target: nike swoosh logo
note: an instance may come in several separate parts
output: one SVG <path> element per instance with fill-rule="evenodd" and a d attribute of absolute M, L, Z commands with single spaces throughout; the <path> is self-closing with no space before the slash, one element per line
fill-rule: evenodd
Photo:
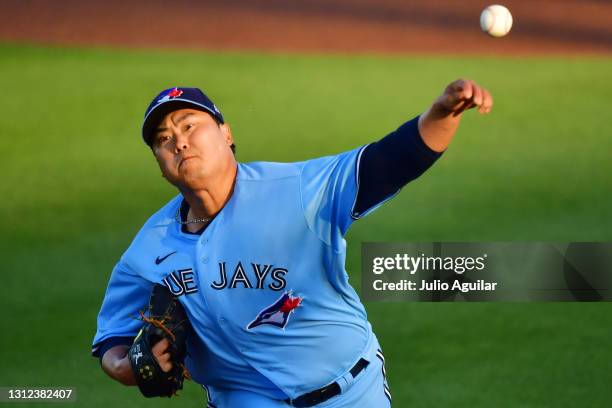
<path fill-rule="evenodd" d="M 160 258 L 158 255 L 155 260 L 155 264 L 158 265 L 160 264 L 170 256 L 176 253 L 178 251 L 174 251 Z"/>

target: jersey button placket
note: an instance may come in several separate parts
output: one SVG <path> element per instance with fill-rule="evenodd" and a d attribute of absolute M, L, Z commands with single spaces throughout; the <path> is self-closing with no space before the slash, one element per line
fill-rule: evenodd
<path fill-rule="evenodd" d="M 209 262 L 209 258 L 206 254 L 206 244 L 208 243 L 208 239 L 201 237 L 198 243 L 199 248 L 198 249 L 198 254 L 197 254 L 203 264 L 207 264 Z"/>

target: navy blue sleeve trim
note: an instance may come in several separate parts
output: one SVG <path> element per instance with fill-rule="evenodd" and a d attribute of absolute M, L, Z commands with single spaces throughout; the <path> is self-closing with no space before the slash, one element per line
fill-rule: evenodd
<path fill-rule="evenodd" d="M 99 343 L 93 347 L 92 356 L 97 357 L 101 359 L 106 351 L 118 345 L 131 345 L 133 342 L 135 337 L 110 337 Z"/>
<path fill-rule="evenodd" d="M 418 127 L 419 116 L 405 123 L 396 130 L 378 141 L 367 146 L 363 152 L 359 164 L 358 173 L 359 187 L 355 205 L 353 209 L 353 214 L 363 214 L 396 193 L 406 184 L 420 176 L 440 157 L 441 153 L 435 152 L 426 145 L 421 136 Z"/>

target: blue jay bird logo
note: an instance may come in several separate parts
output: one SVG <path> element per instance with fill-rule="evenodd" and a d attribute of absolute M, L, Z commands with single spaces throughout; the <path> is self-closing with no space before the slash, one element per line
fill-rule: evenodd
<path fill-rule="evenodd" d="M 276 326 L 280 328 L 285 328 L 290 316 L 294 311 L 298 307 L 301 305 L 302 298 L 298 296 L 294 297 L 290 292 L 285 292 L 276 302 L 261 311 L 253 321 L 247 326 L 247 330 L 250 330 L 258 326 L 266 324 Z"/>
<path fill-rule="evenodd" d="M 183 91 L 175 87 L 176 88 L 171 89 L 165 96 L 161 97 L 158 101 L 158 103 L 162 102 L 179 97 L 183 94 Z"/>

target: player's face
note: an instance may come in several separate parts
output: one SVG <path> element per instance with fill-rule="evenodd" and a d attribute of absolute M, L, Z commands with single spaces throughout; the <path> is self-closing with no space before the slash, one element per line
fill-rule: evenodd
<path fill-rule="evenodd" d="M 192 189 L 205 188 L 207 183 L 228 171 L 236 164 L 231 147 L 233 140 L 229 126 L 225 124 L 218 125 L 212 116 L 205 112 L 193 109 L 181 109 L 169 113 L 163 118 L 154 134 L 152 148 L 163 175 L 169 182 L 176 186 Z"/>

